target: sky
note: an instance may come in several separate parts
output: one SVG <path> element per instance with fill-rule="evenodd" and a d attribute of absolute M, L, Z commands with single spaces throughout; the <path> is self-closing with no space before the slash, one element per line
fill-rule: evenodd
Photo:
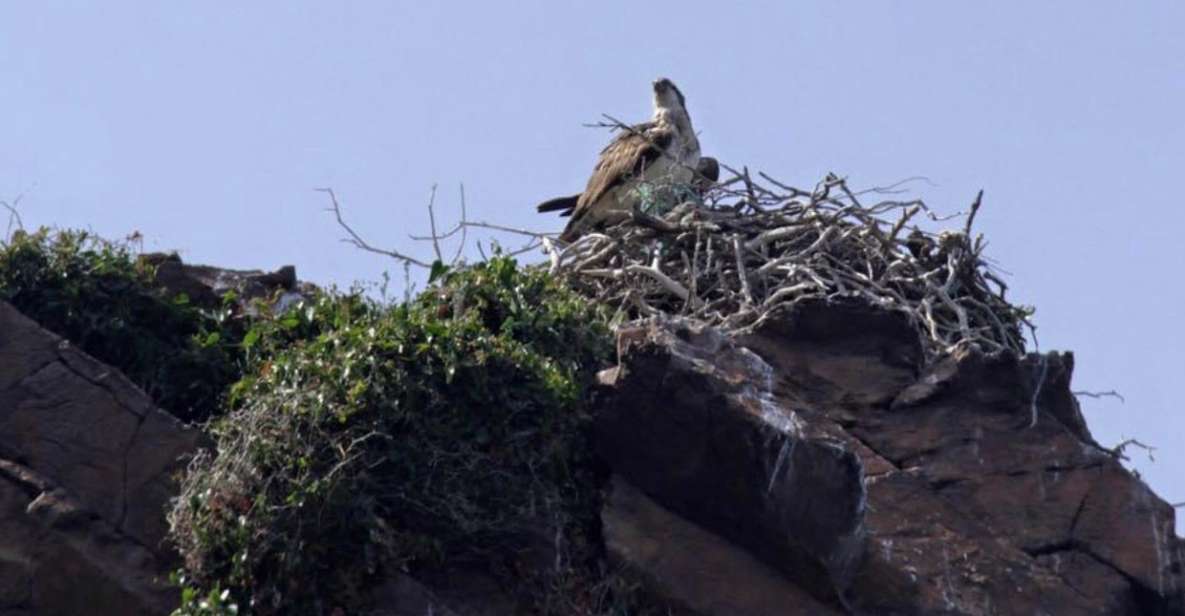
<path fill-rule="evenodd" d="M 1132 437 L 1157 448 L 1151 456 L 1131 449 L 1132 465 L 1168 502 L 1185 501 L 1185 414 L 1174 388 L 1185 382 L 1183 210 L 1175 196 L 1185 169 L 1185 2 L 1160 0 L 1129 2 L 885 2 L 526 2 L 510 3 L 408 2 L 45 2 L 0 4 L 0 201 L 18 198 L 25 226 L 87 227 L 111 238 L 141 232 L 146 250 L 177 250 L 187 261 L 263 270 L 294 263 L 301 278 L 323 285 L 375 280 L 389 269 L 399 287 L 403 269 L 343 243 L 318 187 L 333 187 L 354 227 L 372 243 L 430 258 L 431 248 L 407 237 L 428 230 L 427 198 L 435 183 L 440 224 L 455 222 L 462 182 L 470 218 L 541 230 L 560 230 L 563 222 L 533 212 L 539 200 L 580 191 L 608 134 L 585 125 L 607 113 L 629 122 L 648 117 L 650 81 L 670 76 L 685 94 L 705 154 L 808 188 L 831 170 L 866 188 L 920 175 L 913 194 L 944 213 L 964 210 L 981 187 L 986 195 L 975 224 L 991 243 L 987 253 L 1010 273 L 1011 298 L 1035 306 L 1041 350 L 1074 350 L 1076 390 L 1118 390 L 1127 400 L 1082 398 L 1083 411 L 1098 442 L 1108 447 Z"/>

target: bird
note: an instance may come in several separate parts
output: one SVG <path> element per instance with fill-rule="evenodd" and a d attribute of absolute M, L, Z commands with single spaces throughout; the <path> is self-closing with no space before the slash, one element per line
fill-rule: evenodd
<path fill-rule="evenodd" d="M 638 184 L 645 182 L 658 182 L 702 186 L 707 175 L 718 176 L 718 166 L 714 159 L 706 158 L 701 162 L 700 147 L 687 110 L 684 95 L 670 79 L 660 78 L 653 82 L 653 115 L 651 120 L 625 128 L 602 151 L 583 192 L 546 201 L 537 206 L 537 212 L 557 212 L 571 218 L 559 239 L 569 244 L 586 232 L 620 218 L 639 204 Z"/>
<path fill-rule="evenodd" d="M 695 170 L 691 186 L 697 194 L 702 195 L 719 180 L 719 163 L 714 157 L 701 156 Z M 559 212 L 560 216 L 567 217 L 571 216 L 583 192 L 576 194 L 553 198 L 538 205 L 537 210 L 542 213 L 551 212 Z"/>

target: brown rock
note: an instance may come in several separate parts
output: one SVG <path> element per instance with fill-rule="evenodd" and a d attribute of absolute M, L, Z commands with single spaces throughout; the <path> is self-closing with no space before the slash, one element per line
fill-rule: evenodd
<path fill-rule="evenodd" d="M 699 616 L 729 616 L 741 614 L 748 616 L 823 616 L 842 613 L 823 604 L 787 581 L 785 577 L 747 552 L 666 510 L 620 478 L 615 478 L 602 516 L 606 546 L 612 560 L 644 578 L 651 589 L 666 602 Z"/>
<path fill-rule="evenodd" d="M 1063 580 L 1101 614 L 1140 614 L 1141 610 L 1127 580 L 1114 574 L 1114 570 L 1083 552 L 1075 550 L 1065 550 L 1037 556 L 1038 562 Z"/>
<path fill-rule="evenodd" d="M 39 614 L 119 613 L 168 613 L 178 594 L 162 584 L 176 557 L 165 544 L 165 505 L 174 491 L 171 474 L 180 468 L 178 458 L 196 447 L 199 435 L 156 407 L 147 396 L 121 374 L 86 355 L 0 301 L 0 485 L 3 513 L 0 530 L 0 597 L 0 608 L 27 609 Z"/>
<path fill-rule="evenodd" d="M 367 612 L 367 616 L 421 616 L 425 614 L 432 614 L 438 616 L 460 616 L 450 608 L 431 589 L 407 575 L 400 573 L 394 573 L 370 593 L 370 601 L 375 607 Z"/>
<path fill-rule="evenodd" d="M 603 373 L 596 425 L 598 448 L 610 467 L 678 519 L 669 526 L 691 523 L 743 549 L 828 606 L 859 614 L 1185 614 L 1185 554 L 1174 527 L 1174 511 L 1092 439 L 1069 387 L 1074 362 L 1070 354 L 986 355 L 965 348 L 924 367 L 915 335 L 902 316 L 851 305 L 814 304 L 798 307 L 741 338 L 766 361 L 712 331 L 678 322 L 657 322 L 620 332 L 619 366 Z M 652 529 L 630 539 L 642 567 L 662 571 L 660 553 L 680 553 L 677 546 L 652 544 L 656 536 L 689 543 L 675 534 Z M 699 571 L 704 580 L 724 579 L 726 571 Z"/>
<path fill-rule="evenodd" d="M 416 577 L 397 572 L 392 573 L 370 592 L 368 601 L 372 606 L 366 616 L 420 616 L 426 614 L 441 616 L 506 616 L 522 613 L 517 603 L 494 577 L 479 568 L 455 566 L 417 571 Z"/>
<path fill-rule="evenodd" d="M 258 270 L 235 270 L 202 265 L 185 264 L 176 253 L 153 253 L 140 256 L 141 261 L 156 267 L 156 282 L 170 295 L 184 294 L 195 304 L 206 306 L 217 306 L 226 292 L 232 291 L 242 300 L 271 297 L 275 291 L 296 292 L 300 291 L 294 265 L 285 265 L 272 272 L 265 272 Z"/>
<path fill-rule="evenodd" d="M 944 613 L 961 614 L 1095 614 L 1095 607 L 1024 551 L 994 538 L 986 526 L 931 490 L 930 486 L 913 471 L 898 471 L 869 481 L 868 535 L 867 556 L 845 596 L 855 613 L 886 614 Z"/>
<path fill-rule="evenodd" d="M 922 348 L 916 332 L 904 319 L 895 314 L 854 302 L 836 304 L 808 303 L 788 308 L 764 321 L 756 330 L 740 337 L 738 342 L 754 351 L 773 367 L 776 374 L 775 389 L 791 405 L 836 404 L 874 405 L 889 402 L 905 387 L 914 383 L 923 362 Z"/>
<path fill-rule="evenodd" d="M 0 569 L 0 609 L 25 609 L 40 615 L 115 614 L 168 614 L 176 604 L 178 593 L 165 582 L 167 567 L 154 553 L 132 538 L 123 534 L 72 498 L 68 493 L 27 468 L 7 461 L 0 461 L 0 548 L 5 566 Z"/>
<path fill-rule="evenodd" d="M 652 321 L 641 330 L 622 332 L 621 366 L 603 376 L 604 387 L 595 422 L 597 449 L 617 473 L 667 509 L 749 551 L 800 584 L 823 602 L 832 602 L 861 555 L 864 494 L 859 458 L 822 432 L 807 431 L 793 412 L 780 406 L 769 397 L 770 369 L 759 357 L 710 330 L 684 323 Z"/>

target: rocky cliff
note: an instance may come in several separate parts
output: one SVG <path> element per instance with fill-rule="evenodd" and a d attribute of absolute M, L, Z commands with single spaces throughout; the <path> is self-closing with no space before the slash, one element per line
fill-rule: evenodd
<path fill-rule="evenodd" d="M 814 304 L 789 312 L 746 337 L 734 340 L 691 322 L 660 320 L 623 330 L 619 336 L 620 364 L 602 374 L 597 417 L 598 447 L 615 472 L 613 495 L 604 514 L 606 542 L 613 556 L 642 574 L 669 600 L 699 614 L 1185 614 L 1185 543 L 1175 535 L 1173 510 L 1092 440 L 1069 388 L 1073 362 L 1070 354 L 1016 356 L 958 352 L 932 365 L 923 365 L 915 337 L 904 320 L 863 306 Z"/>
<path fill-rule="evenodd" d="M 178 458 L 196 447 L 200 434 L 157 408 L 149 398 L 118 371 L 97 361 L 0 301 L 0 614 L 165 614 L 176 604 L 177 591 L 166 584 L 167 574 L 178 558 L 164 544 L 166 527 L 164 513 L 169 498 L 176 492 L 170 475 L 181 468 Z"/>
<path fill-rule="evenodd" d="M 657 316 L 618 329 L 616 365 L 601 372 L 591 395 L 594 449 L 610 476 L 601 517 L 601 534 L 608 561 L 671 614 L 1185 614 L 1185 543 L 1177 536 L 1172 509 L 1092 439 L 1070 389 L 1074 357 L 1064 353 L 1020 355 L 961 348 L 933 360 L 923 352 L 915 328 L 903 316 L 858 302 L 818 301 L 789 307 L 744 333 L 726 334 L 698 321 Z M 0 302 L 0 614 L 168 614 L 178 593 L 163 581 L 178 559 L 165 542 L 165 509 L 180 456 L 199 447 L 199 432 L 174 420 L 121 375 Z M 515 603 L 497 582 L 478 573 L 393 573 L 374 593 L 377 614 L 515 614 Z M 544 549 L 535 566 L 548 568 L 553 560 Z"/>

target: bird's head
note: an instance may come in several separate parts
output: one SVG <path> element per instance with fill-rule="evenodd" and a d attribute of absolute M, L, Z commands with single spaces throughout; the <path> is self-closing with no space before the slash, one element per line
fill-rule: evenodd
<path fill-rule="evenodd" d="M 672 81 L 666 78 L 659 78 L 653 82 L 654 98 L 654 105 L 656 109 L 679 110 L 685 110 L 685 100 L 682 94 Z"/>

